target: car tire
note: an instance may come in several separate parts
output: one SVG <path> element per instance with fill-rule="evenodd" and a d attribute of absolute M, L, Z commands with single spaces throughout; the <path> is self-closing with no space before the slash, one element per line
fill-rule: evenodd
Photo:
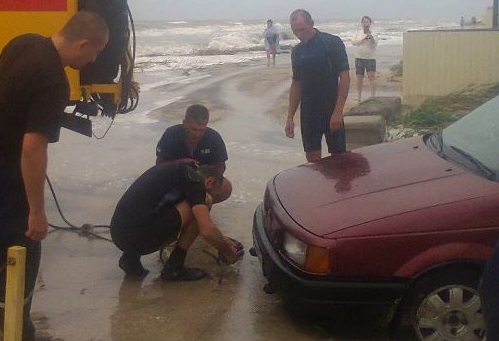
<path fill-rule="evenodd" d="M 485 329 L 478 288 L 481 272 L 471 267 L 462 266 L 460 267 L 450 267 L 434 271 L 418 279 L 410 289 L 410 293 L 401 303 L 398 315 L 398 329 L 402 340 L 444 340 L 448 341 L 459 340 L 485 340 Z"/>

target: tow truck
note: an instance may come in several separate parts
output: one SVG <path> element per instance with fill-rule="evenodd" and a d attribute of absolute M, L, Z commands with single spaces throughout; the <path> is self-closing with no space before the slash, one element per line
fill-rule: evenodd
<path fill-rule="evenodd" d="M 78 133 L 92 137 L 92 124 L 91 117 L 101 115 L 114 119 L 115 115 L 131 112 L 137 107 L 139 97 L 138 88 L 133 79 L 133 71 L 135 55 L 135 37 L 133 19 L 126 0 L 1 0 L 0 5 L 0 51 L 12 38 L 25 33 L 36 33 L 46 36 L 51 36 L 64 26 L 71 16 L 81 10 L 87 10 L 99 13 L 109 26 L 110 36 L 107 46 L 94 63 L 88 65 L 83 69 L 79 71 L 68 68 L 66 70 L 70 86 L 70 101 L 64 114 L 62 126 Z"/>

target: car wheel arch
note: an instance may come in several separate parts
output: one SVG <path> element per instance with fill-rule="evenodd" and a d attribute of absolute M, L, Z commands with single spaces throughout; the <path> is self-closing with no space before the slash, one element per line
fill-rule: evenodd
<path fill-rule="evenodd" d="M 447 265 L 455 263 L 485 263 L 492 252 L 492 248 L 483 244 L 473 243 L 448 243 L 435 246 L 425 250 L 405 263 L 394 272 L 394 277 L 415 279 L 422 276 L 433 269 L 440 268 Z"/>

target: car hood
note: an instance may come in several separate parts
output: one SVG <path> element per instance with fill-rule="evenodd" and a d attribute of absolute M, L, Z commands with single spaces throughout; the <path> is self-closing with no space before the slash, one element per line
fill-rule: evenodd
<path fill-rule="evenodd" d="M 483 196 L 492 182 L 467 171 L 439 157 L 425 145 L 421 136 L 362 148 L 324 159 L 314 164 L 310 163 L 286 170 L 275 176 L 273 183 L 276 195 L 285 210 L 298 225 L 318 236 L 325 236 L 347 228 L 389 217 L 419 210 L 425 208 Z"/>

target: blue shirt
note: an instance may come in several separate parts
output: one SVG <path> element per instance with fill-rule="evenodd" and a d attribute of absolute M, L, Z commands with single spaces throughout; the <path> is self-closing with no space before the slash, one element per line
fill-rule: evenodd
<path fill-rule="evenodd" d="M 167 161 L 171 161 L 186 158 L 191 158 L 197 160 L 202 165 L 206 164 L 208 165 L 221 162 L 225 162 L 228 158 L 225 144 L 220 134 L 211 128 L 207 127 L 203 136 L 197 145 L 194 149 L 192 155 L 186 143 L 186 134 L 184 126 L 181 123 L 167 128 L 163 134 L 157 145 L 156 152 L 156 156 L 162 158 Z"/>
<path fill-rule="evenodd" d="M 301 88 L 301 109 L 302 113 L 320 113 L 320 116 L 331 116 L 338 94 L 338 80 L 340 72 L 349 70 L 348 58 L 346 52 L 345 45 L 339 37 L 325 33 L 316 30 L 316 34 L 311 39 L 305 43 L 301 42 L 293 48 L 291 56 L 293 76 L 293 80 L 300 82 Z M 327 117 L 321 117 L 323 120 Z"/>

